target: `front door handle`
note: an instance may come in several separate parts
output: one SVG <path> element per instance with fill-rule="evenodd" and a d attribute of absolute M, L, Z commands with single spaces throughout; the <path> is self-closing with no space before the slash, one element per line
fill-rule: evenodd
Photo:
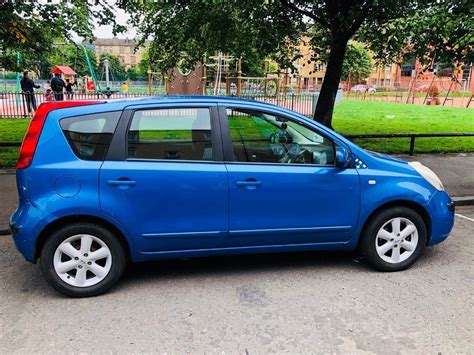
<path fill-rule="evenodd" d="M 128 179 L 119 179 L 117 180 L 108 180 L 108 185 L 113 186 L 134 186 L 136 185 L 136 182 L 132 180 Z"/>
<path fill-rule="evenodd" d="M 238 181 L 237 180 L 236 185 L 240 187 L 244 187 L 250 189 L 254 189 L 257 187 L 261 186 L 261 182 L 254 179 L 247 179 L 243 181 Z"/>

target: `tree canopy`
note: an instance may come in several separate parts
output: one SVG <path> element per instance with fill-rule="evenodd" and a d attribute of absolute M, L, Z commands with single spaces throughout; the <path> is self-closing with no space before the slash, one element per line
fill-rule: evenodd
<path fill-rule="evenodd" d="M 469 61 L 472 56 L 472 7 L 469 0 L 289 0 L 262 1 L 258 0 L 190 0 L 185 2 L 174 0 L 161 2 L 123 0 L 118 4 L 131 15 L 131 24 L 138 28 L 142 41 L 151 37 L 150 58 L 163 69 L 171 68 L 184 57 L 191 62 L 197 62 L 205 55 L 219 50 L 228 54 L 245 57 L 256 50 L 261 58 L 272 58 L 283 68 L 290 67 L 299 54 L 296 48 L 303 33 L 311 36 L 311 45 L 315 52 L 326 59 L 327 67 L 314 118 L 330 127 L 335 97 L 343 70 L 344 57 L 349 40 L 356 39 L 364 41 L 380 62 L 399 61 L 403 56 L 422 57 L 425 62 L 442 58 L 445 62 Z"/>
<path fill-rule="evenodd" d="M 343 80 L 350 80 L 351 83 L 359 83 L 367 79 L 370 74 L 372 66 L 371 59 L 368 51 L 363 44 L 355 42 L 350 42 L 347 47 L 342 70 L 342 74 L 341 76 Z"/>
<path fill-rule="evenodd" d="M 55 42 L 59 39 L 69 41 L 75 36 L 89 37 L 93 36 L 92 30 L 95 24 L 113 24 L 116 31 L 123 31 L 124 27 L 115 23 L 115 16 L 114 7 L 105 0 L 79 0 L 57 1 L 52 2 L 32 0 L 0 0 L 0 66 L 8 70 L 23 70 L 23 66 L 18 67 L 15 53 L 20 52 L 26 63 L 31 62 L 34 58 L 38 58 L 51 51 Z"/>

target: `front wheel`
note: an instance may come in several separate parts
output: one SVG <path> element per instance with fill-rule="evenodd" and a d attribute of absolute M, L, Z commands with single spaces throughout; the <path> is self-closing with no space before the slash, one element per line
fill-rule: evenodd
<path fill-rule="evenodd" d="M 41 252 L 40 261 L 43 274 L 48 282 L 59 292 L 72 297 L 85 297 L 94 296 L 105 292 L 113 286 L 120 278 L 123 273 L 126 263 L 125 251 L 117 237 L 107 229 L 98 225 L 87 223 L 77 223 L 62 228 L 53 233 L 47 240 Z"/>
<path fill-rule="evenodd" d="M 420 256 L 426 244 L 427 236 L 426 227 L 422 217 L 412 209 L 404 207 L 396 207 L 384 210 L 374 216 L 363 231 L 360 244 L 362 254 L 365 260 L 376 269 L 383 271 L 398 271 L 403 270 L 411 266 Z"/>

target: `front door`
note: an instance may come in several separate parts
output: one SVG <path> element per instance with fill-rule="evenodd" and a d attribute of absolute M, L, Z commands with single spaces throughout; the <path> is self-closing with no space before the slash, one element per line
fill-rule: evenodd
<path fill-rule="evenodd" d="M 359 178 L 356 169 L 341 169 L 334 166 L 335 143 L 330 139 L 313 128 L 277 114 L 242 107 L 226 108 L 226 118 L 222 123 L 229 135 L 227 149 L 232 155 L 226 164 L 229 175 L 229 238 L 234 246 L 280 245 L 289 244 L 320 243 L 342 243 L 350 239 L 354 231 L 359 211 Z"/>
<path fill-rule="evenodd" d="M 123 224 L 132 236 L 141 252 L 152 252 L 200 249 L 218 246 L 224 243 L 228 227 L 228 195 L 227 174 L 225 166 L 219 157 L 220 137 L 215 106 L 209 105 L 194 105 L 187 107 L 183 106 L 157 107 L 129 111 L 129 122 L 118 126 L 125 130 L 115 134 L 126 136 L 125 158 L 105 161 L 100 171 L 100 201 L 102 209 Z"/>

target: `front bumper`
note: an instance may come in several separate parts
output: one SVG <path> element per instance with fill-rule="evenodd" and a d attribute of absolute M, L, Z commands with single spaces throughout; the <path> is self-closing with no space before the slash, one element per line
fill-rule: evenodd
<path fill-rule="evenodd" d="M 446 192 L 442 191 L 437 191 L 432 197 L 426 207 L 427 207 L 431 220 L 431 235 L 428 241 L 427 245 L 433 245 L 442 242 L 449 236 L 454 224 L 455 204 Z"/>

